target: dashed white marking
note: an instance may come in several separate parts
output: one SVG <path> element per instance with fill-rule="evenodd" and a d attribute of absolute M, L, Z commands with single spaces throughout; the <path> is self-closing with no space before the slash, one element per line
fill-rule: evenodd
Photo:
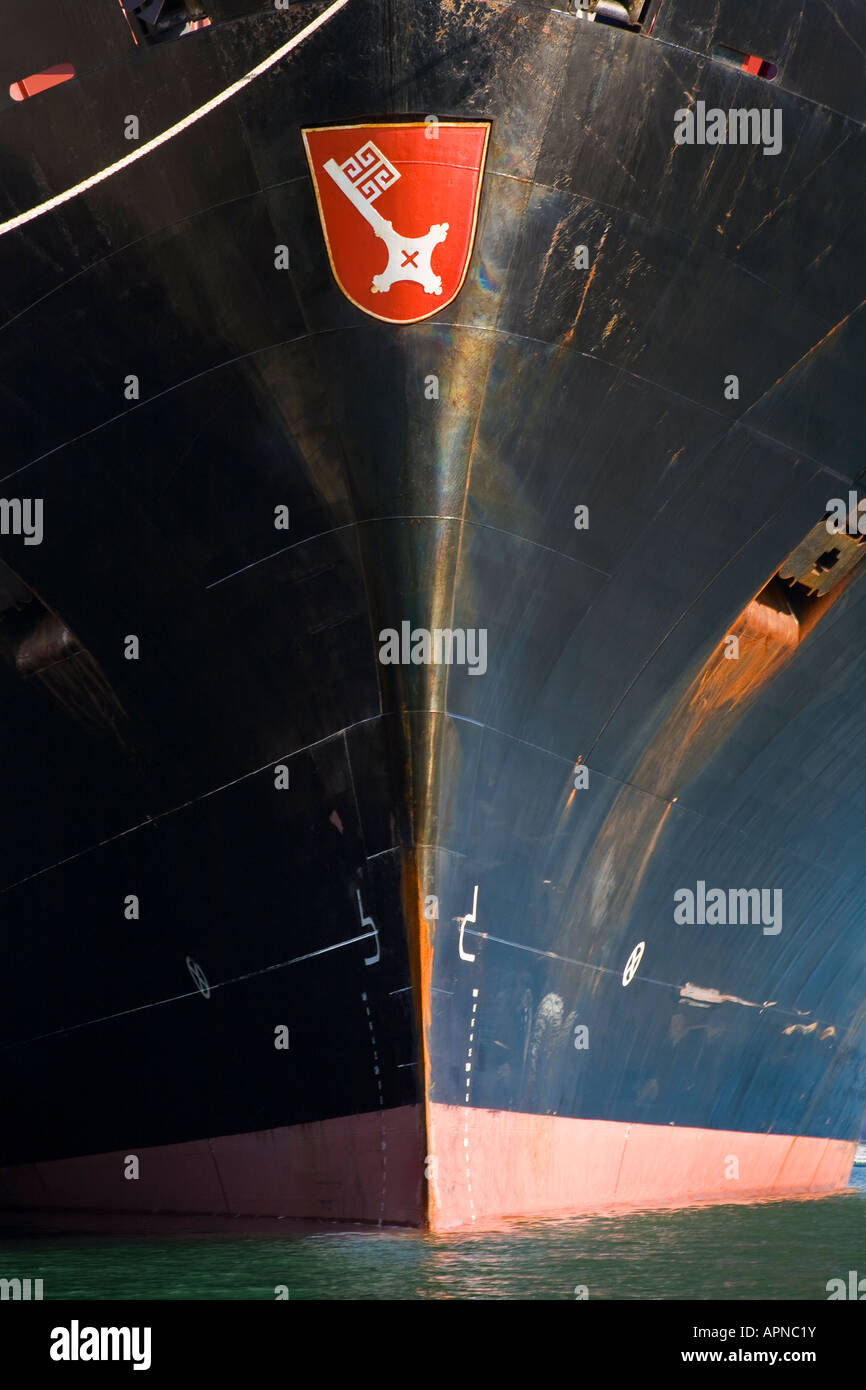
<path fill-rule="evenodd" d="M 209 114 L 241 91 L 300 45 L 347 4 L 350 0 L 335 0 L 328 8 L 250 71 L 200 107 L 137 149 L 61 193 L 0 224 L 0 236 L 52 210 L 111 177 L 167 142 Z"/>
<path fill-rule="evenodd" d="M 470 1100 L 472 1073 L 472 1042 L 474 1038 L 479 989 L 474 987 L 472 992 L 473 1002 L 470 1020 L 470 1027 L 469 1044 L 467 1048 L 467 1059 L 465 1063 L 465 1106 L 469 1105 Z M 467 1110 L 464 1120 L 464 1132 L 463 1141 L 465 1164 L 465 1172 L 471 1219 L 474 1223 L 476 1219 L 476 1214 L 472 1184 L 469 1145 L 469 1115 Z"/>
<path fill-rule="evenodd" d="M 387 1144 L 384 1117 L 384 1101 L 382 1083 L 379 1065 L 373 1065 L 373 1072 L 376 1079 L 381 1120 L 380 1139 L 380 1151 L 382 1155 L 382 1184 L 378 1225 L 383 1226 L 386 1199 L 387 1177 Z M 361 997 L 366 1012 L 374 1061 L 378 1060 L 375 1034 L 368 999 L 367 992 L 362 992 Z"/>

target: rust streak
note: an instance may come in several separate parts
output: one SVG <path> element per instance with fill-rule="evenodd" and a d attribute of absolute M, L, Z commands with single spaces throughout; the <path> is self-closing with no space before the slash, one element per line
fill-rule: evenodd
<path fill-rule="evenodd" d="M 611 225 L 609 222 L 603 232 L 593 256 L 591 269 L 585 283 L 583 292 L 573 324 L 562 340 L 562 346 L 569 346 L 581 316 L 586 298 L 595 276 L 600 256 Z"/>
<path fill-rule="evenodd" d="M 420 875 L 414 850 L 405 849 L 401 857 L 401 891 L 403 912 L 409 956 L 418 1053 L 417 1073 L 422 1093 L 422 1160 L 430 1150 L 431 1121 L 430 1112 L 430 1057 L 428 1039 L 431 1022 L 432 983 L 435 924 L 424 917 Z M 422 1204 L 425 1227 L 432 1228 L 435 1218 L 434 1182 L 427 1180 L 424 1185 Z"/>
<path fill-rule="evenodd" d="M 800 366 L 816 353 L 858 312 L 866 305 L 865 297 L 846 314 L 799 358 L 748 407 L 739 418 L 739 423 L 743 422 L 751 411 L 755 409 L 766 396 L 778 387 Z"/>

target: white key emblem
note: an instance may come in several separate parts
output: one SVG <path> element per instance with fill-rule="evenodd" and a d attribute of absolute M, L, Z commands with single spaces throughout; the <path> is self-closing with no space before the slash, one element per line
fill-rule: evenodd
<path fill-rule="evenodd" d="M 368 142 L 340 166 L 333 158 L 325 162 L 324 168 L 343 193 L 386 246 L 388 253 L 388 262 L 384 272 L 373 276 L 371 291 L 375 293 L 387 293 L 396 282 L 409 281 L 420 284 L 426 293 L 436 295 L 442 294 L 442 279 L 433 272 L 431 258 L 434 247 L 447 239 L 449 223 L 433 224 L 424 236 L 416 238 L 402 236 L 372 205 L 379 195 L 401 178 L 401 174 L 372 142 Z"/>

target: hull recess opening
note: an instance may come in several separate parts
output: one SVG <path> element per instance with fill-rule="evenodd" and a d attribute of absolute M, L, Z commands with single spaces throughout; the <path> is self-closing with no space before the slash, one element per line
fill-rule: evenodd
<path fill-rule="evenodd" d="M 211 21 L 199 0 L 120 0 L 136 42 L 140 39 L 149 44 L 153 44 L 175 39 L 210 26 Z"/>

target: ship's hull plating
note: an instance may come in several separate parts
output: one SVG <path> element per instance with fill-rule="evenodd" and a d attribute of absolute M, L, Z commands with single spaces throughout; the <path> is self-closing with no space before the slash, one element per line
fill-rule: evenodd
<path fill-rule="evenodd" d="M 648 38 L 530 3 L 407 4 L 352 0 L 289 55 L 159 149 L 0 239 L 5 495 L 45 499 L 43 543 L 4 536 L 3 558 L 28 591 L 4 579 L 11 660 L 2 668 L 4 797 L 2 1202 L 16 1209 L 233 1212 L 446 1226 L 608 1205 L 831 1191 L 847 1181 L 865 1102 L 861 891 L 864 589 L 858 574 L 790 638 L 753 600 L 862 468 L 864 262 L 850 189 L 862 187 L 866 150 L 846 39 L 810 4 L 798 28 L 780 3 L 744 17 L 725 0 L 711 24 L 687 0 L 666 0 Z M 3 43 L 7 83 L 39 69 L 49 31 L 77 79 L 1 111 L 6 221 L 119 159 L 129 112 L 148 139 L 213 99 L 325 8 L 212 4 L 210 29 L 147 51 L 134 48 L 122 13 L 44 0 Z M 303 126 L 429 116 L 492 122 L 474 252 L 462 291 L 442 314 L 404 328 L 371 320 L 341 296 L 331 274 L 300 134 Z M 781 109 L 784 148 L 676 146 L 673 117 L 698 94 L 709 106 Z M 488 669 L 380 664 L 380 630 L 412 626 L 487 630 Z M 674 893 L 698 885 L 782 891 L 782 928 L 675 922 Z M 76 634 L 61 662 L 33 658 L 35 604 Z M 780 63 L 774 86 L 709 59 L 718 42 Z M 743 639 L 742 664 L 719 655 L 730 632 Z"/>

